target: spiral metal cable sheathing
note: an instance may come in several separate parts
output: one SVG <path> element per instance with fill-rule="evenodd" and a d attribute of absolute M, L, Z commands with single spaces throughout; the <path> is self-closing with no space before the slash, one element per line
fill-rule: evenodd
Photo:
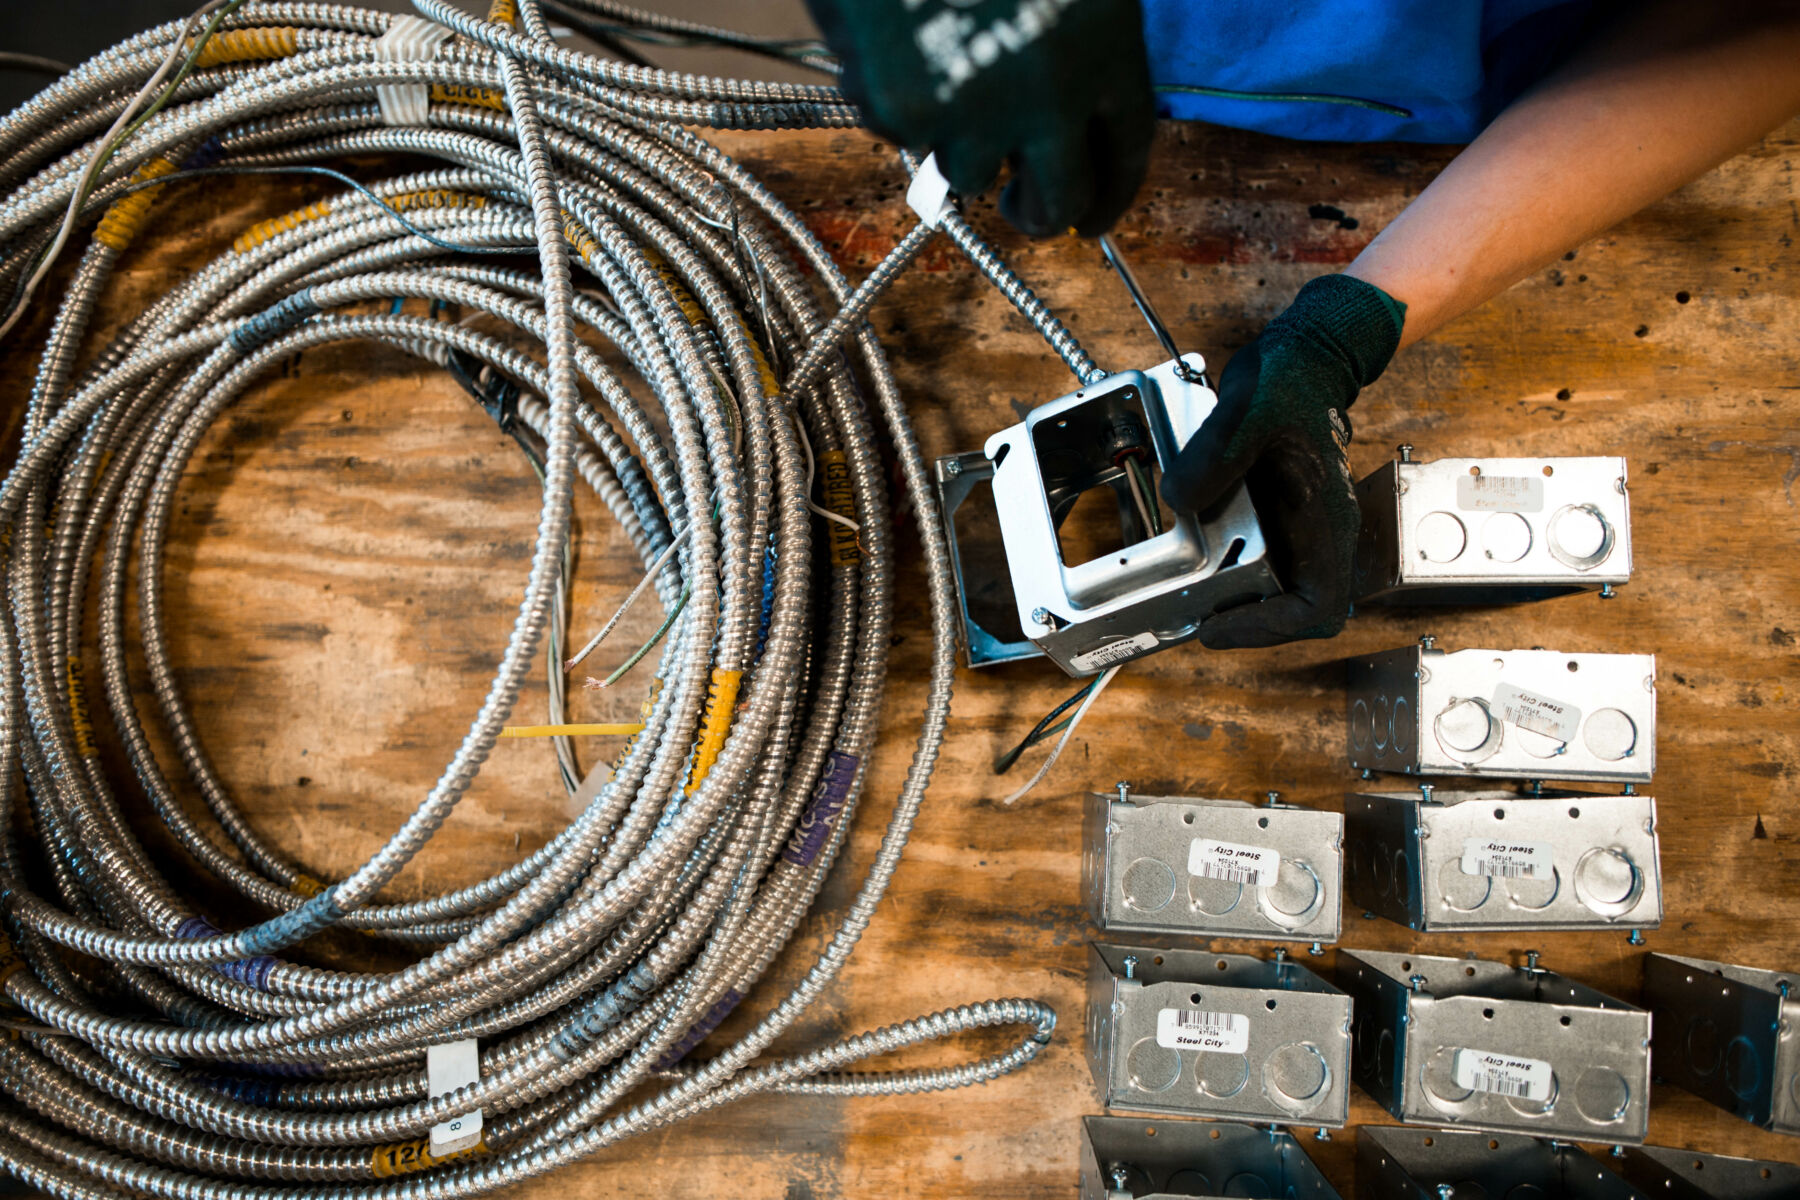
<path fill-rule="evenodd" d="M 68 254 L 77 257 L 38 359 L 19 456 L 0 489 L 0 1008 L 0 1166 L 54 1196 L 223 1197 L 472 1195 L 523 1180 L 647 1131 L 762 1091 L 866 1096 L 965 1087 L 1017 1070 L 1047 1045 L 1056 1016 L 1036 1000 L 998 1000 L 952 1009 L 785 1058 L 758 1059 L 839 973 L 886 889 L 920 806 L 945 730 L 953 669 L 951 570 L 929 479 L 891 371 L 863 315 L 931 236 L 921 224 L 855 289 L 802 222 L 743 168 L 689 128 L 853 125 L 856 115 L 831 88 L 710 79 L 619 64 L 554 46 L 533 0 L 499 1 L 487 21 L 419 0 L 419 11 L 460 35 L 421 59 L 388 53 L 389 15 L 313 3 L 248 3 L 223 20 L 212 55 L 96 173 Z M 212 767 L 171 658 L 161 583 L 178 487 L 201 437 L 274 365 L 312 346 L 380 342 L 456 372 L 520 442 L 543 478 L 543 503 L 517 617 L 487 696 L 443 774 L 389 840 L 344 879 L 326 885 L 257 832 Z M 568 647 L 559 606 L 575 488 L 586 482 L 642 560 L 669 631 L 645 663 L 644 727 L 617 757 L 571 782 L 580 814 L 546 845 L 483 881 L 416 902 L 388 902 L 380 893 L 450 815 L 489 754 L 548 635 Z M 912 762 L 873 860 L 817 962 L 748 1032 L 705 1059 L 689 1055 L 754 989 L 814 902 L 858 808 L 884 687 L 895 564 L 881 440 L 887 441 L 916 514 L 933 625 L 929 693 Z M 178 22 L 140 35 L 80 66 L 1 121 L 0 298 L 21 296 L 103 134 L 173 49 Z M 336 194 L 253 228 L 99 346 L 89 327 L 115 270 L 193 172 L 304 169 L 348 155 L 408 155 L 409 172 Z M 196 866 L 272 917 L 222 932 L 165 878 L 126 818 L 146 806 Z M 332 926 L 418 948 L 426 956 L 390 974 L 308 968 L 279 953 Z M 1013 1048 L 954 1068 L 864 1074 L 853 1064 L 912 1044 L 989 1026 L 1025 1026 Z M 1085 380 L 1095 365 L 1028 290 L 953 212 L 941 225 Z M 428 1046 L 477 1039 L 480 1080 L 434 1097 L 424 1067 Z M 114 778 L 99 757 L 84 679 L 97 668 L 102 705 L 132 770 Z M 451 1156 L 430 1153 L 432 1126 L 480 1110 L 483 1140 Z M 394 88 L 431 89 L 423 124 L 392 122 Z M 628 373 L 588 345 L 594 336 L 618 351 Z M 157 757 L 150 722 L 180 762 Z"/>

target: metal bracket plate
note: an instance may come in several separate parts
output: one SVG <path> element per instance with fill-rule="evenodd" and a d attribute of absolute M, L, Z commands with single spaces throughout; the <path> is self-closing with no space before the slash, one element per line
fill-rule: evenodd
<path fill-rule="evenodd" d="M 1800 995 L 1793 994 L 1800 976 L 1652 952 L 1645 962 L 1645 999 L 1655 1019 L 1657 1075 L 1754 1123 L 1780 1133 L 1800 1134 Z"/>
<path fill-rule="evenodd" d="M 1169 1200 L 1237 1196 L 1278 1196 L 1298 1200 L 1339 1200 L 1339 1195 L 1307 1156 L 1300 1143 L 1285 1131 L 1230 1122 L 1174 1121 L 1148 1125 L 1140 1118 L 1092 1116 L 1083 1118 L 1080 1157 L 1080 1200 Z"/>

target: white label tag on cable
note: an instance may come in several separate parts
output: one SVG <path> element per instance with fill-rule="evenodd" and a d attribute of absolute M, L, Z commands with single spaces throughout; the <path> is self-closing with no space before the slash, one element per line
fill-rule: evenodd
<path fill-rule="evenodd" d="M 1547 1061 L 1480 1051 L 1458 1047 L 1453 1058 L 1453 1079 L 1462 1088 L 1530 1101 L 1544 1101 L 1550 1098 L 1553 1079 L 1552 1067 Z"/>
<path fill-rule="evenodd" d="M 453 31 L 447 27 L 419 16 L 407 14 L 395 16 L 375 47 L 377 61 L 429 61 L 435 57 L 439 47 L 453 36 Z M 421 126 L 426 123 L 429 105 L 429 89 L 424 83 L 378 84 L 376 91 L 384 123 L 391 126 Z"/>
<path fill-rule="evenodd" d="M 1260 887 L 1272 886 L 1277 881 L 1281 860 L 1281 854 L 1274 849 L 1196 837 L 1191 843 L 1187 863 L 1189 876 L 1217 879 Z"/>
<path fill-rule="evenodd" d="M 926 157 L 913 177 L 906 195 L 908 204 L 924 223 L 934 228 L 938 226 L 944 215 L 953 209 L 949 199 L 950 185 L 938 168 L 934 153 Z"/>
<path fill-rule="evenodd" d="M 470 1039 L 429 1046 L 427 1052 L 428 1089 L 430 1097 L 435 1098 L 478 1082 L 480 1077 L 477 1039 Z M 429 1152 L 434 1158 L 455 1153 L 476 1145 L 482 1137 L 483 1119 L 482 1112 L 478 1109 L 470 1113 L 451 1118 L 432 1127 L 430 1134 Z"/>
<path fill-rule="evenodd" d="M 1159 644 L 1159 640 L 1153 632 L 1146 631 L 1104 645 L 1089 651 L 1071 656 L 1069 664 L 1078 671 L 1088 672 L 1095 671 L 1135 657 L 1144 652 L 1154 650 Z"/>
<path fill-rule="evenodd" d="M 1156 1040 L 1158 1045 L 1167 1048 L 1214 1053 L 1243 1054 L 1248 1050 L 1249 1018 L 1244 1014 L 1215 1012 L 1193 1009 L 1164 1008 L 1158 1012 Z"/>
<path fill-rule="evenodd" d="M 1554 874 L 1552 844 L 1543 842 L 1511 842 L 1495 839 L 1469 838 L 1464 841 L 1460 862 L 1461 872 L 1474 876 L 1550 880 Z"/>
<path fill-rule="evenodd" d="M 1492 707 L 1504 720 L 1524 729 L 1545 735 L 1566 743 L 1573 739 L 1581 723 L 1581 709 L 1571 704 L 1529 692 L 1510 684 L 1502 683 L 1497 687 L 1492 700 Z"/>

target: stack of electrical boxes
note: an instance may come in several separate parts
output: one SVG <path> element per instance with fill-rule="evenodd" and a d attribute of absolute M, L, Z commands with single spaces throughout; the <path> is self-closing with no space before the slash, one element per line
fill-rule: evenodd
<path fill-rule="evenodd" d="M 1634 946 L 1663 918 L 1655 803 L 1646 793 L 1655 760 L 1656 678 L 1653 656 L 1528 649 L 1439 649 L 1428 635 L 1416 645 L 1351 661 L 1348 674 L 1348 753 L 1371 789 L 1347 795 L 1343 815 L 1281 804 L 1134 795 L 1126 784 L 1087 800 L 1083 886 L 1092 918 L 1107 939 L 1090 950 L 1086 1035 L 1089 1064 L 1107 1108 L 1255 1123 L 1194 1125 L 1088 1118 L 1082 1131 L 1083 1200 L 1176 1196 L 1336 1196 L 1285 1126 L 1343 1127 L 1353 1080 L 1408 1126 L 1359 1130 L 1358 1195 L 1375 1198 L 1540 1195 L 1581 1197 L 1794 1195 L 1800 1171 L 1773 1164 L 1624 1149 L 1647 1136 L 1652 1013 L 1546 969 L 1522 938 L 1516 962 L 1342 950 L 1333 985 L 1306 965 L 1341 935 L 1343 904 L 1418 932 L 1622 930 Z M 1404 446 L 1398 458 L 1358 485 L 1365 521 L 1356 565 L 1360 604 L 1506 604 L 1589 590 L 1609 599 L 1630 576 L 1631 554 L 1625 462 L 1617 457 L 1415 461 Z M 1684 1051 L 1672 1078 L 1772 1128 L 1800 1128 L 1800 1048 L 1785 978 L 1652 954 L 1648 995 L 1658 1023 L 1712 1030 L 1711 1052 Z M 1300 959 L 1277 947 L 1266 958 L 1182 947 L 1212 937 L 1301 943 Z M 1433 775 L 1490 780 L 1492 786 L 1437 790 Z M 1599 1161 L 1564 1142 L 1610 1143 L 1616 1152 Z M 1409 790 L 1378 790 L 1379 774 L 1414 777 Z"/>

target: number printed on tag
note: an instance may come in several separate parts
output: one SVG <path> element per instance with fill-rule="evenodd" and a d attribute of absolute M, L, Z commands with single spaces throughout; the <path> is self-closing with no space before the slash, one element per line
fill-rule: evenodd
<path fill-rule="evenodd" d="M 1582 711 L 1573 704 L 1528 692 L 1511 684 L 1503 683 L 1497 687 L 1492 700 L 1492 707 L 1505 721 L 1563 742 L 1571 741 L 1580 727 Z"/>
<path fill-rule="evenodd" d="M 1544 505 L 1544 485 L 1542 479 L 1526 476 L 1482 475 L 1460 475 L 1457 480 L 1457 506 L 1464 511 L 1506 511 L 1526 513 L 1542 512 Z"/>
<path fill-rule="evenodd" d="M 1197 837 L 1191 844 L 1188 857 L 1188 873 L 1192 876 L 1216 879 L 1259 887 L 1271 886 L 1276 882 L 1282 857 L 1278 851 L 1262 847 L 1226 842 Z"/>
<path fill-rule="evenodd" d="M 1194 1009 L 1163 1008 L 1158 1014 L 1156 1038 L 1158 1045 L 1166 1048 L 1214 1053 L 1241 1054 L 1247 1052 L 1250 1026 L 1248 1015 L 1236 1013 L 1225 1013 Z"/>
<path fill-rule="evenodd" d="M 1547 1061 L 1462 1048 L 1458 1048 L 1454 1053 L 1453 1076 L 1458 1086 L 1477 1091 L 1533 1101 L 1549 1100 L 1552 1084 L 1552 1067 Z"/>
<path fill-rule="evenodd" d="M 1077 671 L 1091 671 L 1098 670 L 1135 657 L 1139 654 L 1155 649 L 1160 642 L 1154 633 L 1146 631 L 1102 646 L 1084 653 L 1071 656 L 1070 663 Z"/>
<path fill-rule="evenodd" d="M 1498 839 L 1469 838 L 1464 841 L 1460 864 L 1464 874 L 1479 876 L 1549 880 L 1554 874 L 1552 844 L 1542 842 L 1515 842 Z"/>

